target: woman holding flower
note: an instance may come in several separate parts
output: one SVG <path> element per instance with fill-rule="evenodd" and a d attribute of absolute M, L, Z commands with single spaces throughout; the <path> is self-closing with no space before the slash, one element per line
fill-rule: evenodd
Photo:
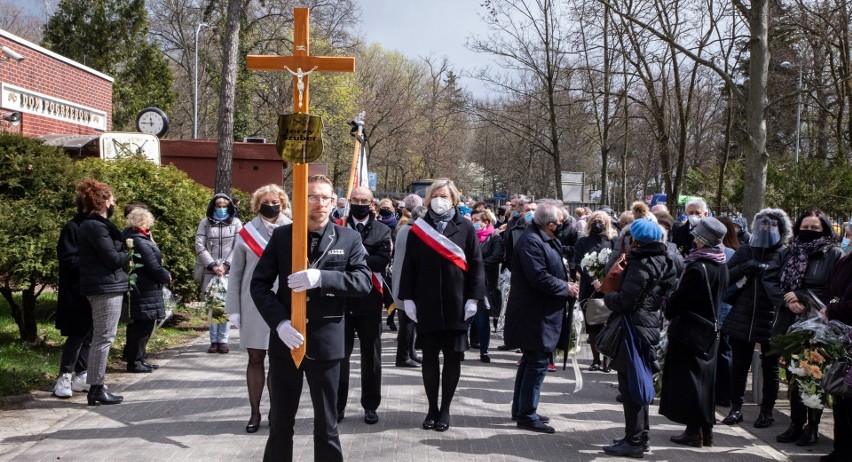
<path fill-rule="evenodd" d="M 591 298 L 603 298 L 603 294 L 596 291 L 593 282 L 599 279 L 582 269 L 582 260 L 588 255 L 594 252 L 598 254 L 604 249 L 613 249 L 613 239 L 617 233 L 612 227 L 609 217 L 604 211 L 595 211 L 586 220 L 585 235 L 578 239 L 574 247 L 574 257 L 571 267 L 572 274 L 579 274 L 580 287 L 578 296 L 585 314 L 587 300 Z M 592 351 L 593 361 L 588 370 L 593 371 L 602 370 L 609 373 L 610 369 L 607 357 L 601 364 L 601 356 L 597 349 L 595 340 L 598 332 L 602 329 L 604 325 L 592 325 L 586 324 L 586 331 L 589 335 L 589 341 Z"/>

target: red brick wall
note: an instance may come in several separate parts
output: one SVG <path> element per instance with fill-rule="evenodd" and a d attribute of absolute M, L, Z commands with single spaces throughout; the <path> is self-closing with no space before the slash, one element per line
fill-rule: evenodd
<path fill-rule="evenodd" d="M 30 48 L 26 41 L 18 42 L 0 34 L 0 46 L 6 46 L 25 57 L 22 62 L 8 61 L 0 62 L 0 82 L 19 87 L 66 101 L 106 112 L 108 116 L 107 131 L 111 128 L 112 90 L 112 82 L 102 77 L 43 53 L 36 48 Z M 98 134 L 102 132 L 97 129 L 23 112 L 21 125 L 11 128 L 12 131 L 20 131 L 23 135 L 35 137 L 46 134 Z M 4 115 L 10 111 L 0 110 Z"/>

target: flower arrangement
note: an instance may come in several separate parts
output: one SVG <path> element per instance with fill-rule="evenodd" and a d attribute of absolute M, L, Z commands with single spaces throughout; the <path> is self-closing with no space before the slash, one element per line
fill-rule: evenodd
<path fill-rule="evenodd" d="M 594 251 L 585 254 L 580 263 L 581 268 L 591 277 L 602 282 L 606 275 L 604 270 L 610 256 L 612 250 L 608 248 L 604 248 L 598 252 Z"/>
<path fill-rule="evenodd" d="M 207 309 L 210 322 L 219 323 L 225 322 L 229 319 L 225 311 L 225 301 L 227 290 L 227 279 L 217 275 L 212 278 L 206 287 L 205 292 L 204 308 Z"/>

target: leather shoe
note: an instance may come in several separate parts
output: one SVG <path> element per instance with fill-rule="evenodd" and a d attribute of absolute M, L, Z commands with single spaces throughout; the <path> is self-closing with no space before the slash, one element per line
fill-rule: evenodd
<path fill-rule="evenodd" d="M 123 396 L 111 394 L 103 384 L 99 385 L 91 385 L 87 397 L 87 402 L 89 406 L 92 406 L 100 404 L 108 405 L 119 404 L 123 402 Z"/>
<path fill-rule="evenodd" d="M 491 359 L 489 355 L 487 354 L 481 354 L 480 357 L 480 361 L 484 363 L 490 363 L 491 361 Z"/>
<path fill-rule="evenodd" d="M 773 424 L 774 420 L 772 416 L 771 412 L 760 412 L 760 413 L 757 419 L 754 423 L 754 428 L 768 428 Z"/>
<path fill-rule="evenodd" d="M 801 437 L 804 432 L 803 425 L 792 422 L 791 423 L 786 431 L 776 437 L 776 441 L 782 443 L 791 443 L 797 441 Z"/>
<path fill-rule="evenodd" d="M 160 369 L 158 368 L 161 366 L 154 364 L 150 364 L 146 362 L 143 361 L 142 364 L 143 366 L 148 367 L 154 370 Z"/>
<path fill-rule="evenodd" d="M 427 417 L 423 422 L 421 427 L 425 430 L 431 430 L 435 428 L 436 423 L 434 419 L 429 417 Z"/>
<path fill-rule="evenodd" d="M 396 367 L 411 368 L 415 368 L 420 367 L 420 364 L 411 359 L 406 359 L 408 360 L 400 361 L 396 361 L 395 365 Z"/>
<path fill-rule="evenodd" d="M 686 445 L 698 448 L 701 448 L 703 444 L 703 439 L 700 433 L 693 434 L 687 433 L 685 430 L 682 434 L 675 436 L 670 437 L 670 441 L 677 444 Z"/>
<path fill-rule="evenodd" d="M 252 417 L 246 426 L 245 428 L 247 433 L 254 433 L 258 431 L 260 426 L 260 417 L 259 415 L 255 421 Z"/>
<path fill-rule="evenodd" d="M 218 352 L 222 354 L 226 354 L 229 353 L 229 347 L 227 343 L 220 343 L 219 345 Z"/>
<path fill-rule="evenodd" d="M 364 419 L 365 423 L 370 424 L 376 424 L 379 420 L 379 419 L 375 410 L 366 410 L 364 415 Z"/>
<path fill-rule="evenodd" d="M 503 345 L 500 345 L 496 348 L 500 351 L 510 351 L 516 349 L 513 347 L 511 347 L 505 344 L 501 344 Z"/>
<path fill-rule="evenodd" d="M 418 363 L 422 363 L 422 358 L 418 356 L 414 355 L 416 356 L 411 356 L 411 358 L 410 359 Z"/>
<path fill-rule="evenodd" d="M 517 427 L 523 429 L 535 432 L 546 433 L 555 433 L 555 429 L 551 426 L 547 425 L 540 420 L 531 420 L 533 421 L 521 422 L 517 422 Z"/>
<path fill-rule="evenodd" d="M 208 348 L 207 353 L 218 353 L 219 349 L 219 344 L 217 343 L 211 343 L 210 347 Z"/>
<path fill-rule="evenodd" d="M 538 418 L 538 420 L 542 422 L 543 423 L 549 423 L 550 419 L 550 417 L 542 414 L 537 414 Z M 517 422 L 517 416 L 513 416 L 512 415 L 511 420 Z"/>
<path fill-rule="evenodd" d="M 741 410 L 732 410 L 722 421 L 723 424 L 728 425 L 734 425 L 743 421 L 743 415 Z"/>
<path fill-rule="evenodd" d="M 127 366 L 127 372 L 134 373 L 149 373 L 153 372 L 153 368 L 147 367 L 142 364 L 131 364 Z"/>
<path fill-rule="evenodd" d="M 643 438 L 642 444 L 643 452 L 650 452 L 650 446 L 649 441 L 646 437 L 644 440 Z M 624 441 L 624 437 L 619 439 L 614 439 L 613 441 L 613 445 L 617 445 L 622 443 Z"/>
<path fill-rule="evenodd" d="M 702 431 L 702 442 L 704 447 L 712 447 L 713 445 L 713 434 L 712 429 L 711 431 L 705 432 Z"/>
<path fill-rule="evenodd" d="M 642 444 L 634 445 L 622 440 L 619 443 L 603 447 L 603 451 L 607 454 L 617 456 L 639 458 L 643 458 L 645 450 Z"/>
<path fill-rule="evenodd" d="M 807 424 L 804 428 L 802 435 L 798 438 L 795 444 L 798 446 L 811 446 L 817 444 L 819 440 L 818 424 Z"/>

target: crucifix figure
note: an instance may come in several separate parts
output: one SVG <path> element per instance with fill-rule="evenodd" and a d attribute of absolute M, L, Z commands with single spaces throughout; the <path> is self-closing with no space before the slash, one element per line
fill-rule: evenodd
<path fill-rule="evenodd" d="M 315 71 L 324 72 L 354 72 L 355 59 L 350 57 L 309 56 L 309 8 L 294 8 L 294 27 L 293 56 L 278 56 L 248 55 L 246 68 L 250 70 L 289 71 L 293 76 L 293 112 L 308 112 L 310 99 L 309 74 Z M 308 214 L 308 163 L 293 163 L 293 178 L 292 217 L 293 221 L 292 252 L 292 273 L 306 270 L 308 263 L 308 232 L 307 228 Z M 306 337 L 306 293 L 293 291 L 291 297 L 292 306 L 291 321 L 293 327 Z M 297 368 L 301 363 L 306 350 L 306 342 L 291 352 Z M 303 69 L 312 69 L 307 72 L 300 71 Z M 297 69 L 296 73 L 290 69 Z"/>

